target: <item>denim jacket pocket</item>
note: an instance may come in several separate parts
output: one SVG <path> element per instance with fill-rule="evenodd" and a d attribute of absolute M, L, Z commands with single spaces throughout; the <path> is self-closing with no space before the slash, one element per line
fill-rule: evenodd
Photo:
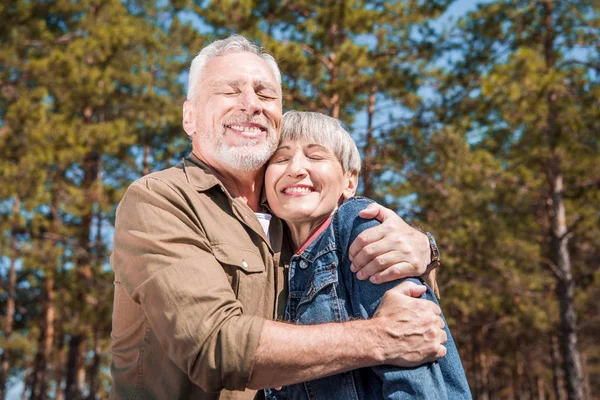
<path fill-rule="evenodd" d="M 299 305 L 310 302 L 323 290 L 329 286 L 333 285 L 338 283 L 338 278 L 336 266 L 336 263 L 331 263 L 329 268 L 320 270 L 315 272 L 312 279 L 309 284 L 307 289 L 300 300 Z"/>
<path fill-rule="evenodd" d="M 343 321 L 347 320 L 347 314 L 341 306 L 338 292 L 339 286 L 337 270 L 337 263 L 333 262 L 322 269 L 315 271 L 302 296 L 298 301 L 295 314 L 292 318 L 297 322 L 303 324 L 316 324 L 337 321 Z"/>

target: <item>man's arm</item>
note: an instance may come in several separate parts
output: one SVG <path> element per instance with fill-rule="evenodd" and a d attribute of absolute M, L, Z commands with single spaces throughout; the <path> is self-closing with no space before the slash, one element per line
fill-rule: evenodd
<path fill-rule="evenodd" d="M 438 306 L 429 301 L 415 298 L 424 293 L 425 287 L 407 281 L 386 293 L 373 319 L 307 326 L 303 326 L 266 321 L 264 325 L 255 358 L 254 368 L 248 387 L 256 389 L 268 387 L 276 387 L 315 379 L 329 375 L 359 368 L 385 364 L 409 367 L 436 360 L 446 355 L 444 324 L 440 316 L 441 311 Z"/>
<path fill-rule="evenodd" d="M 356 273 L 358 279 L 369 279 L 374 283 L 379 284 L 402 278 L 420 276 L 433 288 L 437 296 L 437 284 L 435 280 L 435 270 L 426 271 L 431 261 L 431 250 L 428 237 L 422 232 L 410 226 L 394 212 L 378 204 L 374 203 L 360 212 L 359 216 L 365 219 L 376 219 L 380 221 L 381 225 L 365 230 L 352 243 L 349 250 L 352 263 L 351 270 Z"/>

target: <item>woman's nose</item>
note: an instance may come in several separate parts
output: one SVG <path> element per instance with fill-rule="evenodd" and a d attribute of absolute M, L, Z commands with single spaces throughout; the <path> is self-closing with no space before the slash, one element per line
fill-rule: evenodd
<path fill-rule="evenodd" d="M 301 157 L 294 157 L 291 161 L 288 168 L 288 173 L 292 176 L 294 177 L 303 176 L 307 174 L 306 164 L 305 160 Z"/>

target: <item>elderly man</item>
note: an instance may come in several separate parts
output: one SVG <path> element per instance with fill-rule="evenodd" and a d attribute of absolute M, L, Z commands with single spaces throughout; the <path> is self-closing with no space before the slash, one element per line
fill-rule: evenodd
<path fill-rule="evenodd" d="M 264 166 L 277 145 L 282 115 L 281 77 L 275 60 L 239 35 L 207 45 L 191 63 L 188 97 L 183 110 L 183 128 L 192 139 L 193 153 L 178 166 L 140 178 L 129 187 L 117 211 L 112 262 L 116 277 L 112 337 L 113 399 L 252 399 L 256 389 L 300 382 L 347 370 L 384 363 L 409 367 L 444 356 L 445 335 L 439 309 L 433 302 L 414 298 L 423 292 L 418 286 L 400 286 L 386 295 L 373 320 L 309 326 L 300 326 L 271 321 L 285 305 L 286 268 L 291 254 L 287 250 L 282 223 L 268 214 L 268 208 L 261 196 Z M 380 281 L 424 273 L 431 259 L 428 237 L 413 229 L 388 210 L 377 208 L 367 211 L 365 217 L 378 217 L 384 223 L 358 238 L 352 249 L 354 267 L 365 278 L 374 274 Z"/>

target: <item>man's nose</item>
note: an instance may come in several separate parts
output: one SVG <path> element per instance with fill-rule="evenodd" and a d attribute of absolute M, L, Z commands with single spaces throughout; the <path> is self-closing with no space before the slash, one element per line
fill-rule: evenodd
<path fill-rule="evenodd" d="M 260 100 L 257 95 L 253 90 L 246 90 L 242 92 L 240 99 L 240 110 L 247 114 L 252 115 L 259 114 L 261 110 L 261 104 Z"/>

